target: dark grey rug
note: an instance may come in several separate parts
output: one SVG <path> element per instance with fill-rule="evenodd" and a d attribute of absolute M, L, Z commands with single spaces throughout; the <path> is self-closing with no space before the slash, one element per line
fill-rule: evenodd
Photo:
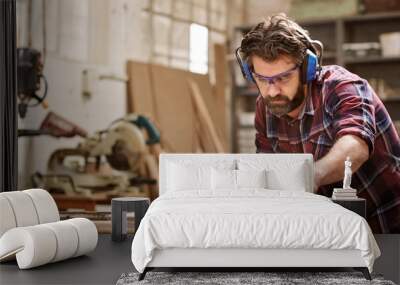
<path fill-rule="evenodd" d="M 122 274 L 116 285 L 151 284 L 155 284 L 159 285 L 168 284 L 176 285 L 197 284 L 221 284 L 225 285 L 240 284 L 269 284 L 273 285 L 310 284 L 339 285 L 352 284 L 364 284 L 395 285 L 393 281 L 384 280 L 382 276 L 372 274 L 373 281 L 366 280 L 361 272 L 148 272 L 144 280 L 138 281 L 139 273 L 132 273 Z"/>

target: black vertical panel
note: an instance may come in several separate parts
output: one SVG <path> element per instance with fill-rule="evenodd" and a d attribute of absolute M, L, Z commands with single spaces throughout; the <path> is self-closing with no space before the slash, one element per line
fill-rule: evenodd
<path fill-rule="evenodd" d="M 0 192 L 17 190 L 18 172 L 17 163 L 18 159 L 17 146 L 17 123 L 16 94 L 17 81 L 16 68 L 16 0 L 0 0 Z"/>

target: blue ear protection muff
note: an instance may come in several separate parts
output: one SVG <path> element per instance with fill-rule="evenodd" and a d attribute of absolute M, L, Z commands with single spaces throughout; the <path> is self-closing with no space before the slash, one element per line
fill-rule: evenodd
<path fill-rule="evenodd" d="M 303 61 L 301 69 L 301 80 L 303 84 L 307 84 L 312 82 L 316 77 L 319 70 L 318 58 L 315 53 L 314 53 L 309 49 L 306 50 L 306 55 Z"/>

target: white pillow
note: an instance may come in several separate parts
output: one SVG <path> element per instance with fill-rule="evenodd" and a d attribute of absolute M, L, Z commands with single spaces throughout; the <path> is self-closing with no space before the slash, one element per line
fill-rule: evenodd
<path fill-rule="evenodd" d="M 237 185 L 236 178 L 236 170 L 226 169 L 220 169 L 212 168 L 211 173 L 212 189 L 216 190 L 219 189 L 225 189 L 234 190 L 238 187 L 235 186 Z"/>
<path fill-rule="evenodd" d="M 267 172 L 264 168 L 263 170 L 236 170 L 237 182 L 237 187 L 240 188 L 267 188 Z"/>
<path fill-rule="evenodd" d="M 211 189 L 211 176 L 210 172 L 212 167 L 198 166 L 187 166 L 173 163 L 169 163 L 168 168 L 167 186 L 168 190 L 173 191 L 180 191 L 198 189 Z"/>
<path fill-rule="evenodd" d="M 235 169 L 236 164 L 236 160 L 227 160 L 221 159 L 217 160 L 201 159 L 196 158 L 192 159 L 186 158 L 167 162 L 166 169 L 167 170 L 166 185 L 167 191 L 201 190 L 211 190 L 211 168 L 222 169 Z"/>
<path fill-rule="evenodd" d="M 257 159 L 240 159 L 238 162 L 238 166 L 239 170 L 245 170 L 256 171 L 262 169 L 266 169 L 267 173 L 266 174 L 267 188 L 273 190 L 307 191 L 309 181 L 308 175 L 309 171 L 306 161 L 282 159 L 278 156 L 273 159 L 266 160 L 261 158 Z"/>
<path fill-rule="evenodd" d="M 234 170 L 218 169 L 212 168 L 211 173 L 212 189 L 216 190 L 219 189 L 223 189 L 236 190 L 240 188 L 267 188 L 267 183 L 266 170 Z"/>
<path fill-rule="evenodd" d="M 283 169 L 275 168 L 277 169 L 269 169 L 267 172 L 267 179 L 268 183 L 267 184 L 269 189 L 277 190 L 300 191 L 307 192 L 307 178 L 306 174 L 307 172 L 305 168 L 307 165 L 303 162 L 301 163 L 293 163 L 290 167 Z"/>

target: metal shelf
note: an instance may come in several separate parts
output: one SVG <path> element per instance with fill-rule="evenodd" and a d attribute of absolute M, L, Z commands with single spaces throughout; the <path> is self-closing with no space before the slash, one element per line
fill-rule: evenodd
<path fill-rule="evenodd" d="M 376 21 L 389 20 L 394 19 L 398 19 L 400 16 L 400 12 L 396 11 L 392 12 L 388 12 L 372 13 L 360 15 L 351 16 L 343 17 L 343 20 L 348 23 L 349 22 L 359 22 Z"/>
<path fill-rule="evenodd" d="M 377 63 L 388 63 L 399 62 L 400 64 L 400 56 L 394 57 L 388 57 L 376 56 L 372 56 L 370 57 L 362 57 L 356 58 L 358 57 L 350 58 L 345 58 L 344 61 L 345 64 L 350 64 Z"/>

